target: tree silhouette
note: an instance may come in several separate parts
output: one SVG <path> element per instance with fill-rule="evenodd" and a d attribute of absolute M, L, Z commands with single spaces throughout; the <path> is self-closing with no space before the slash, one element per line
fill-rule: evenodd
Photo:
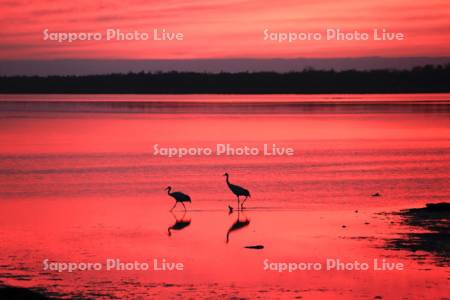
<path fill-rule="evenodd" d="M 228 94 L 268 94 L 283 93 L 287 94 L 304 93 L 407 93 L 430 92 L 450 92 L 450 64 L 442 66 L 427 65 L 407 70 L 373 70 L 365 71 L 349 70 L 337 72 L 333 70 L 320 70 L 306 69 L 300 72 L 277 73 L 273 72 L 207 73 L 185 72 L 166 72 L 149 73 L 145 72 L 121 74 L 74 76 L 6 76 L 0 77 L 0 93 L 120 93 L 165 94 L 190 94 L 194 93 L 205 94 L 209 93 Z"/>

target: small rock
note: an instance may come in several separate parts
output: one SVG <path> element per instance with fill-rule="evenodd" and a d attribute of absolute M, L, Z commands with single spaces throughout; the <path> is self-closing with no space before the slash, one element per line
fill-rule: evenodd
<path fill-rule="evenodd" d="M 261 249 L 264 249 L 264 246 L 262 245 L 255 245 L 251 246 L 246 246 L 243 248 L 252 249 L 259 249 L 257 250 Z"/>

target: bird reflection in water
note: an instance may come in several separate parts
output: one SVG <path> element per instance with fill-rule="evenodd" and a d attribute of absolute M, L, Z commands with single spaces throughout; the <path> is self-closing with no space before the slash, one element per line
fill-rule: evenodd
<path fill-rule="evenodd" d="M 191 219 L 186 218 L 186 212 L 185 210 L 181 218 L 178 218 L 178 217 L 175 213 L 171 212 L 175 220 L 175 222 L 172 226 L 168 227 L 168 236 L 170 236 L 172 235 L 172 231 L 175 230 L 179 231 L 182 230 L 187 227 L 191 224 Z"/>
<path fill-rule="evenodd" d="M 250 224 L 250 220 L 246 217 L 243 211 L 239 210 L 237 212 L 237 218 L 236 220 L 228 230 L 226 236 L 226 243 L 230 242 L 229 241 L 230 234 L 235 231 L 239 230 L 249 225 Z M 231 209 L 229 214 L 231 214 L 233 213 Z M 242 218 L 241 216 L 242 214 Z"/>

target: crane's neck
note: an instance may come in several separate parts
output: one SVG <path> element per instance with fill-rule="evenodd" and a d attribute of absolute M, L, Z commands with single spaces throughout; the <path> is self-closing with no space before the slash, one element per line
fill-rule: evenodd
<path fill-rule="evenodd" d="M 227 176 L 226 174 L 226 182 L 229 186 L 230 185 L 229 178 L 228 174 Z"/>
<path fill-rule="evenodd" d="M 171 188 L 168 188 L 167 191 L 168 195 L 171 195 Z"/>

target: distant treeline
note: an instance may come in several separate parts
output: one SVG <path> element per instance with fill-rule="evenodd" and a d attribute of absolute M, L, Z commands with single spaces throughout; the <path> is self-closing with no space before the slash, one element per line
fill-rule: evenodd
<path fill-rule="evenodd" d="M 151 73 L 142 72 L 138 73 L 99 75 L 77 76 L 50 76 L 46 77 L 28 76 L 0 77 L 0 93 L 121 93 L 176 94 L 214 93 L 223 94 L 272 94 L 279 93 L 283 94 L 306 93 L 408 93 L 431 92 L 450 92 L 450 64 L 443 66 L 433 66 L 429 65 L 408 70 L 380 70 L 362 71 L 350 70 L 337 72 L 332 70 L 317 70 L 309 69 L 299 72 L 278 73 L 274 72 L 209 73 L 179 72 Z"/>

